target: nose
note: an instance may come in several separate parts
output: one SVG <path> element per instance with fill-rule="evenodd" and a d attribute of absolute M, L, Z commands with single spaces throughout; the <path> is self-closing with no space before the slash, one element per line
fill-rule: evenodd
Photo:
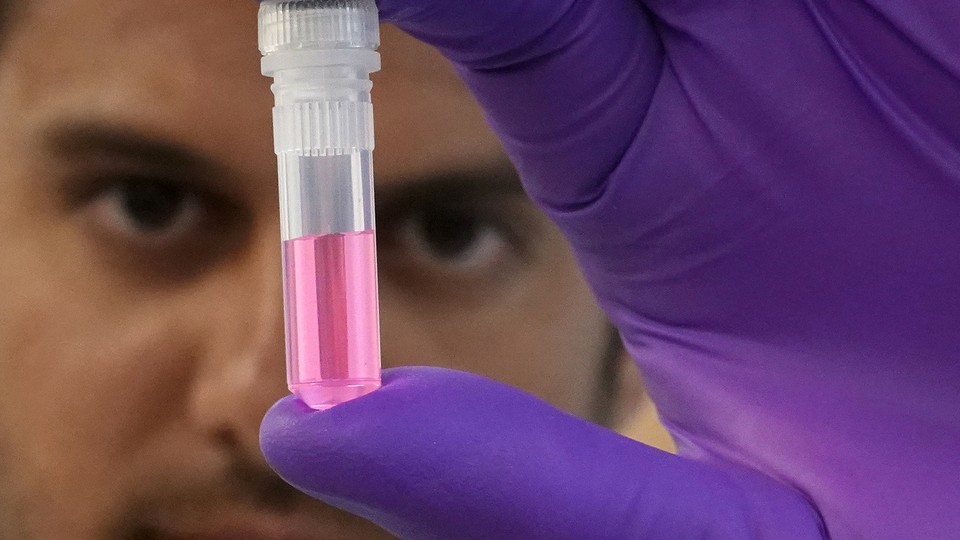
<path fill-rule="evenodd" d="M 284 361 L 282 286 L 277 244 L 264 240 L 250 259 L 224 273 L 210 292 L 207 344 L 191 392 L 188 407 L 192 422 L 208 442 L 248 462 L 262 462 L 258 439 L 260 422 L 267 409 L 286 392 Z"/>

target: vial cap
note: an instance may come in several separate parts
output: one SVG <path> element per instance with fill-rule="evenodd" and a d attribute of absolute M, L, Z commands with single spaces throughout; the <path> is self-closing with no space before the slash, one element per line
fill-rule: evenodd
<path fill-rule="evenodd" d="M 277 1 L 261 2 L 259 13 L 259 45 L 261 53 L 265 55 L 276 52 L 307 49 L 333 49 L 354 48 L 374 50 L 379 46 L 379 19 L 375 0 L 305 0 Z"/>

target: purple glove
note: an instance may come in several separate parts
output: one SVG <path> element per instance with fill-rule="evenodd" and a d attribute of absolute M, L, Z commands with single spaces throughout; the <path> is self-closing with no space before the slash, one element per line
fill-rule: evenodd
<path fill-rule="evenodd" d="M 567 416 L 515 390 L 477 377 L 434 369 L 392 370 L 382 390 L 323 413 L 312 412 L 290 397 L 267 414 L 261 440 L 268 460 L 282 476 L 305 491 L 411 538 L 837 538 L 960 538 L 960 147 L 960 2 L 901 0 L 702 2 L 611 0 L 379 0 L 383 16 L 440 49 L 454 62 L 489 114 L 532 195 L 565 231 L 602 305 L 620 329 L 684 458 L 666 455 Z"/>

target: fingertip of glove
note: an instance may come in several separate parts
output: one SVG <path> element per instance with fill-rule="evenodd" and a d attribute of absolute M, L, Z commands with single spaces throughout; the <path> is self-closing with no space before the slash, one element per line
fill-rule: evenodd
<path fill-rule="evenodd" d="M 294 395 L 288 395 L 277 401 L 266 413 L 260 427 L 260 443 L 262 452 L 271 464 L 284 462 L 290 454 L 301 453 L 310 449 L 314 450 L 332 440 L 333 430 L 338 430 L 340 435 L 362 429 L 363 419 L 382 420 L 383 416 L 391 411 L 395 412 L 407 402 L 422 400 L 431 388 L 440 389 L 445 388 L 444 379 L 473 378 L 469 375 L 441 368 L 419 367 L 401 367 L 384 370 L 382 378 L 383 387 L 357 399 L 336 406 L 325 411 L 315 411 Z"/>
<path fill-rule="evenodd" d="M 261 450 L 268 462 L 276 469 L 278 464 L 282 465 L 284 456 L 288 455 L 298 445 L 297 441 L 292 441 L 290 436 L 299 432 L 298 426 L 306 415 L 317 413 L 294 395 L 289 395 L 276 402 L 266 413 L 260 427 L 259 437 Z"/>

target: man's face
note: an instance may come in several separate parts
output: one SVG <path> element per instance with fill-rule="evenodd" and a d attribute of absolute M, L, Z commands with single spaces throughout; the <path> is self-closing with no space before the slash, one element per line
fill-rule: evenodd
<path fill-rule="evenodd" d="M 8 32 L 0 56 L 0 399 L 0 538 L 374 538 L 375 527 L 298 494 L 269 473 L 258 449 L 258 425 L 267 407 L 285 393 L 276 163 L 272 149 L 269 81 L 259 74 L 254 2 L 233 0 L 37 0 L 26 2 Z M 468 94 L 437 55 L 386 27 L 382 47 L 384 71 L 375 76 L 374 104 L 377 111 L 376 171 L 384 365 L 431 364 L 478 372 L 525 389 L 571 412 L 589 417 L 612 336 L 559 235 L 523 197 L 517 181 Z"/>

